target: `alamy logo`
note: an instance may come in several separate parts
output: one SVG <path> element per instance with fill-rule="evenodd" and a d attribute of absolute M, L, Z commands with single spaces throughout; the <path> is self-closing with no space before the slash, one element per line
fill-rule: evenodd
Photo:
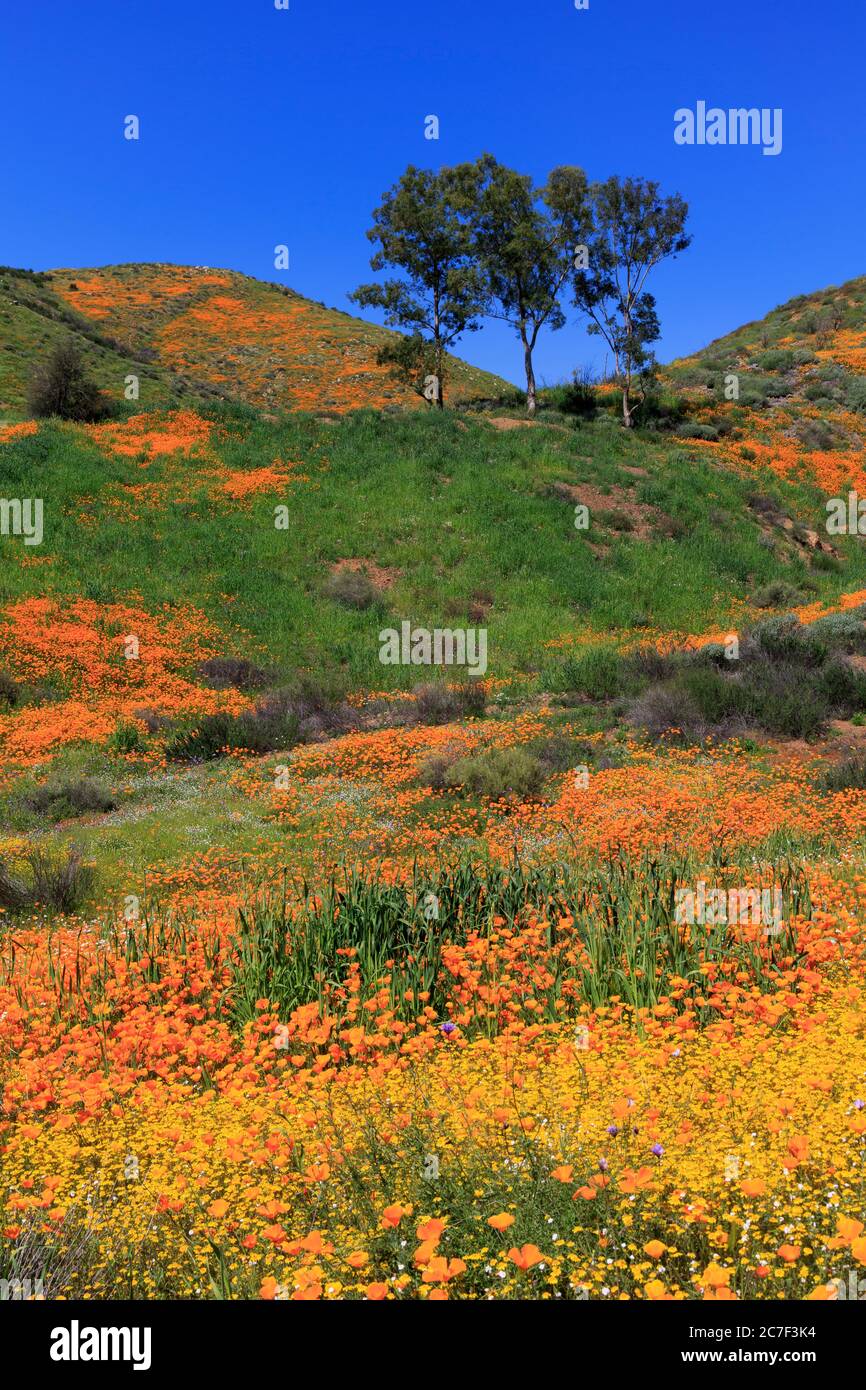
<path fill-rule="evenodd" d="M 764 155 L 775 156 L 782 152 L 782 127 L 783 113 L 781 108 L 708 108 L 706 101 L 697 101 L 696 109 L 680 108 L 674 114 L 675 127 L 673 140 L 680 145 L 762 145 Z"/>
<path fill-rule="evenodd" d="M 827 519 L 826 530 L 830 535 L 848 534 L 866 536 L 866 499 L 860 499 L 857 492 L 853 490 L 848 493 L 847 499 L 837 497 L 829 499 L 826 504 Z"/>
<path fill-rule="evenodd" d="M 847 1283 L 841 1278 L 836 1278 L 829 1281 L 829 1287 L 835 1290 L 830 1299 L 846 1301 L 866 1301 L 866 1278 L 860 1276 L 853 1270 L 848 1270 L 847 1275 Z"/>
<path fill-rule="evenodd" d="M 762 926 L 766 935 L 779 935 L 783 928 L 783 902 L 781 889 L 757 888 L 708 889 L 704 881 L 699 881 L 695 891 L 688 888 L 677 889 L 675 895 L 675 921 L 677 925 L 718 925 L 733 924 Z"/>
<path fill-rule="evenodd" d="M 50 1358 L 58 1362 L 81 1361 L 119 1361 L 132 1362 L 134 1370 L 148 1370 L 151 1365 L 151 1329 L 147 1327 L 105 1327 L 81 1326 L 77 1319 L 73 1319 L 69 1327 L 56 1327 L 52 1329 L 51 1336 Z"/>
<path fill-rule="evenodd" d="M 44 1282 L 41 1278 L 33 1280 L 26 1278 L 24 1279 L 0 1279 L 0 1301 L 21 1301 L 38 1300 L 44 1298 Z"/>
<path fill-rule="evenodd" d="M 40 545 L 43 539 L 43 499 L 39 498 L 12 499 L 0 498 L 0 534 L 5 535 L 23 536 L 25 545 Z"/>
<path fill-rule="evenodd" d="M 379 658 L 382 664 L 451 666 L 466 667 L 468 675 L 483 676 L 487 669 L 487 629 L 437 629 L 413 628 L 409 621 L 403 621 L 400 631 L 390 628 L 379 632 L 380 649 Z"/>

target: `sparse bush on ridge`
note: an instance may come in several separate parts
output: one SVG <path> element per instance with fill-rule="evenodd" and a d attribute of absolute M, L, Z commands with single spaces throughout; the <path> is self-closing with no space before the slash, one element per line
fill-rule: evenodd
<path fill-rule="evenodd" d="M 51 352 L 46 362 L 34 371 L 27 392 L 28 413 L 35 418 L 57 417 L 69 421 L 91 422 L 105 419 L 111 412 L 111 404 L 87 375 L 79 348 L 71 339 L 58 344 Z"/>

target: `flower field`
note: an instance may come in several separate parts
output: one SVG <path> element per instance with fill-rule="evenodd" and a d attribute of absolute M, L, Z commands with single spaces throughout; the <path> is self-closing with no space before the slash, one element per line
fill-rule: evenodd
<path fill-rule="evenodd" d="M 866 1273 L 866 562 L 858 536 L 822 537 L 824 499 L 862 481 L 862 419 L 841 403 L 813 412 L 800 366 L 772 405 L 731 406 L 718 439 L 701 356 L 679 365 L 685 412 L 667 432 L 622 432 L 606 414 L 577 424 L 551 400 L 533 426 L 487 411 L 377 414 L 348 390 L 333 420 L 187 402 L 88 425 L 18 421 L 0 429 L 0 470 L 47 500 L 41 549 L 4 533 L 0 638 L 0 1280 L 39 1280 L 48 1299 L 835 1301 Z M 225 336 L 250 349 L 229 367 L 257 404 L 274 404 L 257 371 L 286 335 L 310 332 L 310 306 L 227 273 L 124 267 L 76 277 L 70 307 L 132 340 L 140 332 L 177 368 L 222 374 Z M 380 631 L 406 620 L 488 631 L 491 667 L 474 684 L 380 662 Z M 297 404 L 328 411 L 367 351 L 332 341 L 312 399 L 295 361 Z M 744 379 L 757 373 L 749 335 L 729 350 Z M 862 336 L 847 325 L 838 347 L 855 372 Z M 573 523 L 582 488 L 594 514 L 585 536 Z"/>

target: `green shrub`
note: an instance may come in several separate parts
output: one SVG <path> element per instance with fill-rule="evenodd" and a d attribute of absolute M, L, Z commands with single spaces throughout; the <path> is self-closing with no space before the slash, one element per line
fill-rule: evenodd
<path fill-rule="evenodd" d="M 852 376 L 846 384 L 845 393 L 845 402 L 850 410 L 861 413 L 866 413 L 866 377 L 860 376 L 856 377 Z"/>
<path fill-rule="evenodd" d="M 415 715 L 417 722 L 427 725 L 441 725 L 464 718 L 481 717 L 486 709 L 486 691 L 483 683 L 477 680 L 471 680 L 459 685 L 453 686 L 441 681 L 418 686 L 413 692 L 415 700 Z"/>
<path fill-rule="evenodd" d="M 460 758 L 462 750 L 455 748 L 448 748 L 439 751 L 425 760 L 419 768 L 419 779 L 421 784 L 437 791 L 442 791 L 449 785 L 448 778 L 451 770 Z"/>
<path fill-rule="evenodd" d="M 592 748 L 588 744 L 562 733 L 554 733 L 540 736 L 526 745 L 526 750 L 538 761 L 546 775 L 568 771 L 579 765 L 586 764 L 592 757 Z"/>
<path fill-rule="evenodd" d="M 866 790 L 866 756 L 860 755 L 829 768 L 824 771 L 819 779 L 818 785 L 823 790 L 833 792 L 847 790 Z"/>
<path fill-rule="evenodd" d="M 56 780 L 49 781 L 25 795 L 24 802 L 29 810 L 54 822 L 96 812 L 103 813 L 113 810 L 117 804 L 110 792 L 95 779 L 87 777 L 64 777 Z"/>
<path fill-rule="evenodd" d="M 217 758 L 227 751 L 244 751 L 260 755 L 283 749 L 288 750 L 299 741 L 299 722 L 294 710 L 265 707 L 237 715 L 222 713 L 204 716 L 195 726 L 182 728 L 175 732 L 166 743 L 166 757 L 176 761 L 200 762 Z"/>
<path fill-rule="evenodd" d="M 63 857 L 54 858 L 42 850 L 33 850 L 25 860 L 29 870 L 29 878 L 14 872 L 4 861 L 0 861 L 0 907 L 10 912 L 28 911 L 38 907 L 61 913 L 69 913 L 77 910 L 90 892 L 94 876 L 92 867 L 84 864 L 80 852 L 73 848 Z"/>
<path fill-rule="evenodd" d="M 325 593 L 327 597 L 345 607 L 357 610 L 367 610 L 380 598 L 380 591 L 367 574 L 363 571 L 344 568 L 336 571 L 330 575 L 325 585 Z"/>
<path fill-rule="evenodd" d="M 27 393 L 28 414 L 36 418 L 58 417 L 65 420 L 88 422 L 101 420 L 111 413 L 110 402 L 87 376 L 79 348 L 71 339 L 57 344 L 43 365 L 37 367 L 31 378 Z"/>
<path fill-rule="evenodd" d="M 4 670 L 0 669 L 0 707 L 13 708 L 19 703 L 20 692 L 17 682 Z"/>
<path fill-rule="evenodd" d="M 761 369 L 770 372 L 788 371 L 794 364 L 794 354 L 792 350 L 784 349 L 778 349 L 765 352 L 758 357 L 757 364 Z"/>
<path fill-rule="evenodd" d="M 461 788 L 465 793 L 494 800 L 500 800 L 515 797 L 519 799 L 536 796 L 543 786 L 546 776 L 545 771 L 538 759 L 523 748 L 494 748 L 472 757 L 456 761 L 446 774 L 447 785 Z"/>
<path fill-rule="evenodd" d="M 121 719 L 116 725 L 108 741 L 108 745 L 115 753 L 124 754 L 142 752 L 146 747 L 146 737 L 139 724 L 132 720 L 125 720 Z"/>
<path fill-rule="evenodd" d="M 716 442 L 720 436 L 719 429 L 714 425 L 704 422 L 695 421 L 685 425 L 678 432 L 681 437 L 707 440 Z"/>
<path fill-rule="evenodd" d="M 653 739 L 669 737 L 674 733 L 687 742 L 699 742 L 706 737 L 709 731 L 707 723 L 689 692 L 678 681 L 666 681 L 651 686 L 633 703 L 628 712 L 629 721 Z"/>
<path fill-rule="evenodd" d="M 248 660 L 234 657 L 214 657 L 201 662 L 197 669 L 197 675 L 215 689 L 235 688 L 241 690 L 255 690 L 265 688 L 271 681 L 269 673 Z"/>
<path fill-rule="evenodd" d="M 755 592 L 751 597 L 751 601 L 757 608 L 786 607 L 796 606 L 803 602 L 803 595 L 801 591 L 785 581 L 781 580 L 775 580 Z"/>
<path fill-rule="evenodd" d="M 614 647 L 600 645 L 588 647 L 575 654 L 568 656 L 562 665 L 558 674 L 557 688 L 571 691 L 583 695 L 592 700 L 607 700 L 625 692 L 624 672 L 622 659 Z"/>

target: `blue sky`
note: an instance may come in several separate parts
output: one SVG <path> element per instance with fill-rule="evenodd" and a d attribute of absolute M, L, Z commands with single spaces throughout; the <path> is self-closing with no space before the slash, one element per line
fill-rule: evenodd
<path fill-rule="evenodd" d="M 0 263 L 42 268 L 156 260 L 227 267 L 290 284 L 303 294 L 347 310 L 346 292 L 368 277 L 370 211 L 408 163 L 432 166 L 473 158 L 485 149 L 541 181 L 557 163 L 580 164 L 592 179 L 614 173 L 652 177 L 690 202 L 693 248 L 654 276 L 662 329 L 661 358 L 686 353 L 797 294 L 866 273 L 863 84 L 865 25 L 863 0 L 670 0 L 592 0 L 584 12 L 568 0 L 295 0 L 278 12 L 272 0 L 81 0 L 43 0 L 23 6 L 3 0 L 0 46 L 0 140 L 3 200 L 0 222 Z M 675 110 L 702 101 L 717 107 L 783 108 L 783 149 L 775 158 L 752 146 L 680 147 L 673 140 Z M 602 352 L 570 315 L 569 327 L 541 339 L 536 361 L 540 379 L 565 379 L 581 362 L 602 366 Z M 496 324 L 462 340 L 463 356 L 515 380 L 520 379 L 520 348 L 508 329 Z M 274 271 L 273 247 L 282 242 L 290 247 L 290 271 Z M 132 113 L 142 121 L 139 142 L 123 139 L 123 119 Z M 439 116 L 439 142 L 424 140 L 424 117 Z"/>

